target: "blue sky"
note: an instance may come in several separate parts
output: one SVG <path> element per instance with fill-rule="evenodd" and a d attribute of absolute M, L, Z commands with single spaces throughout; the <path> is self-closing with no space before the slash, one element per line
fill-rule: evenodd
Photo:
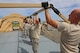
<path fill-rule="evenodd" d="M 80 0 L 0 0 L 0 3 L 39 3 L 43 2 L 48 1 L 48 2 L 53 4 L 55 8 L 57 8 L 67 19 L 68 17 L 68 16 L 72 10 L 76 8 L 80 8 Z M 36 11 L 40 9 L 38 8 L 0 8 L 0 18 L 4 18 L 3 17 L 11 14 L 14 13 L 20 14 L 24 16 L 28 16 L 34 13 Z M 49 10 L 52 18 L 58 20 L 63 20 L 57 15 L 50 9 L 51 10 Z M 45 16 L 44 11 L 38 14 L 38 16 L 42 19 L 40 20 L 45 21 Z"/>

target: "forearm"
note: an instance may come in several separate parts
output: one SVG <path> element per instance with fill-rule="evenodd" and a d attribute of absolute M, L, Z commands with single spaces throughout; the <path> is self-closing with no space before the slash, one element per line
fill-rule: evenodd
<path fill-rule="evenodd" d="M 51 18 L 50 14 L 49 13 L 48 9 L 45 10 L 46 21 L 49 25 L 50 24 Z"/>
<path fill-rule="evenodd" d="M 45 10 L 46 21 L 47 23 L 56 28 L 57 28 L 58 22 L 58 21 L 52 19 L 49 13 L 48 9 Z"/>

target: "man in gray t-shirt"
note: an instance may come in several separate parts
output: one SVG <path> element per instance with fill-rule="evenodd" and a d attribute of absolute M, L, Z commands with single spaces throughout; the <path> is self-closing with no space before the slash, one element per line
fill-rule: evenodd
<path fill-rule="evenodd" d="M 51 17 L 48 10 L 48 5 L 46 5 L 42 7 L 45 9 L 45 14 L 47 23 L 56 28 L 61 32 L 61 40 L 60 45 L 61 53 L 78 53 L 79 51 L 78 46 L 80 42 L 80 25 L 79 27 L 78 23 L 80 20 L 80 9 L 75 9 L 70 13 L 68 21 L 69 19 L 70 23 L 62 22 L 60 22 L 51 18 Z M 45 2 L 44 4 L 46 4 Z"/>
<path fill-rule="evenodd" d="M 63 23 L 59 23 L 57 29 L 58 27 L 58 29 L 61 33 L 61 40 L 60 44 L 61 48 L 61 53 L 78 53 L 79 49 L 78 50 L 78 45 L 80 42 L 80 26 L 79 25 L 64 23 L 66 22 L 61 22 Z"/>
<path fill-rule="evenodd" d="M 30 40 L 32 41 L 32 45 L 33 53 L 38 53 L 39 43 L 40 36 L 41 28 L 42 25 L 40 20 L 37 16 L 34 21 L 35 23 L 31 26 L 30 31 Z"/>

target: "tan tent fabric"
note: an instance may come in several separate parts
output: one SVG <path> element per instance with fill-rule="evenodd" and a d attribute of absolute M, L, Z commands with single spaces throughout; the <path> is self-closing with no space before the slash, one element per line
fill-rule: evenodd
<path fill-rule="evenodd" d="M 12 22 L 14 21 L 18 21 L 20 25 L 21 26 L 19 26 L 22 31 L 23 29 L 23 19 L 26 17 L 19 14 L 14 14 L 16 13 L 9 15 L 10 16 L 5 16 L 2 20 L 2 22 L 0 22 L 1 24 L 0 32 L 4 32 L 13 31 L 12 26 Z"/>

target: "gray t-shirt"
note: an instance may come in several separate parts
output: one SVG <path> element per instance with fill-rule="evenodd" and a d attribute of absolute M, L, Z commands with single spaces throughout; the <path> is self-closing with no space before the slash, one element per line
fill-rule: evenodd
<path fill-rule="evenodd" d="M 26 30 L 30 29 L 31 25 L 32 24 L 25 23 L 24 26 L 25 30 Z"/>
<path fill-rule="evenodd" d="M 39 39 L 40 31 L 41 33 L 41 28 L 42 24 L 40 23 L 38 24 L 32 25 L 32 27 L 30 29 L 31 37 L 37 39 Z"/>
<path fill-rule="evenodd" d="M 78 50 L 78 45 L 80 42 L 80 26 L 79 25 L 64 23 L 66 22 L 59 22 L 58 27 L 58 29 L 61 33 L 61 38 L 60 43 L 61 53 L 78 53 L 79 49 Z"/>

